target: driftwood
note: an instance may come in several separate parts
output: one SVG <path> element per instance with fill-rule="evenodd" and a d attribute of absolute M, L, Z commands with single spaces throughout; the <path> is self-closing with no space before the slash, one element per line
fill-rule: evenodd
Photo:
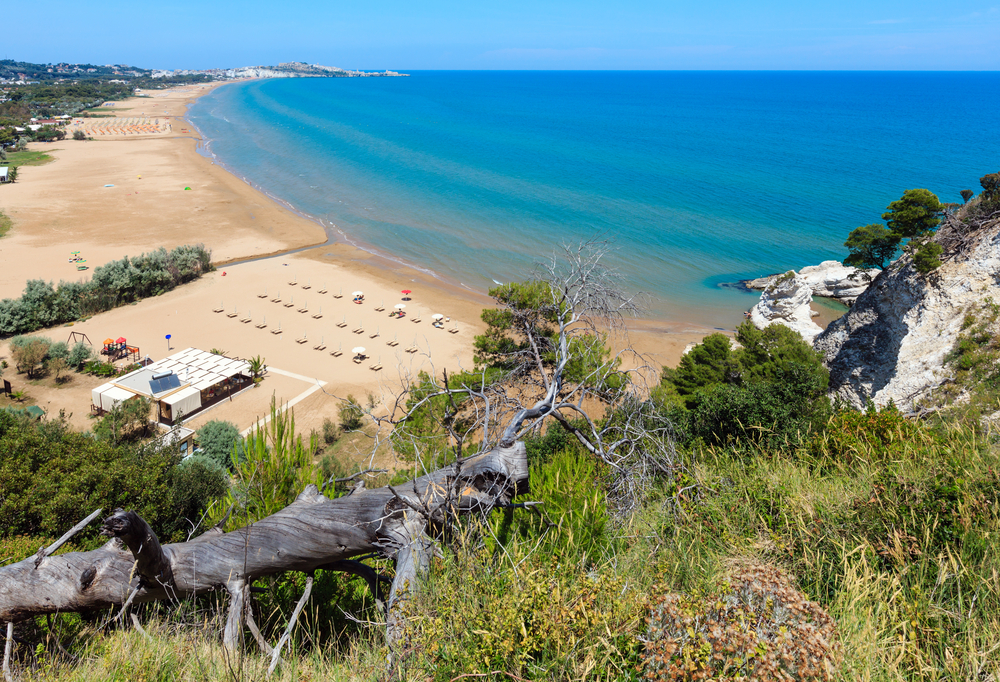
<path fill-rule="evenodd" d="M 400 627 L 390 605 L 397 603 L 407 583 L 412 587 L 429 558 L 428 530 L 459 514 L 487 513 L 495 507 L 508 505 L 516 494 L 527 491 L 528 469 L 524 445 L 519 442 L 471 456 L 401 486 L 362 490 L 331 500 L 311 485 L 286 509 L 230 533 L 215 528 L 187 542 L 161 545 L 149 525 L 134 512 L 118 510 L 104 521 L 102 533 L 113 539 L 100 549 L 52 556 L 43 554 L 0 568 L 0 622 L 12 622 L 50 613 L 87 611 L 122 606 L 131 598 L 136 604 L 156 600 L 175 600 L 224 588 L 230 595 L 230 607 L 223 639 L 228 648 L 238 648 L 248 621 L 250 586 L 259 578 L 288 571 L 340 570 L 364 577 L 372 586 L 377 598 L 382 599 L 379 583 L 384 578 L 351 557 L 377 552 L 397 561 L 397 573 L 389 597 L 389 640 L 398 639 Z M 282 644 L 269 651 L 254 623 L 250 628 L 263 649 L 277 660 Z"/>

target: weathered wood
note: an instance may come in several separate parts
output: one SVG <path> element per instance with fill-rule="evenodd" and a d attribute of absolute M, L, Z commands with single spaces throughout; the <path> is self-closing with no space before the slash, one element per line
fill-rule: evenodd
<path fill-rule="evenodd" d="M 424 533 L 424 524 L 414 522 L 410 527 L 411 532 L 408 542 L 399 549 L 396 560 L 396 571 L 390 594 L 387 613 L 387 643 L 392 650 L 405 639 L 405 619 L 401 613 L 401 606 L 411 591 L 415 590 L 419 579 L 428 571 L 434 552 L 433 542 Z"/>
<path fill-rule="evenodd" d="M 7 682 L 13 682 L 13 678 L 10 666 L 10 660 L 12 651 L 13 639 L 13 629 L 14 623 L 11 621 L 7 623 L 3 662 L 2 669 Z"/>
<path fill-rule="evenodd" d="M 49 613 L 104 609 L 123 604 L 136 587 L 135 603 L 186 597 L 215 590 L 232 588 L 238 580 L 247 585 L 262 577 L 294 570 L 310 573 L 329 564 L 376 551 L 391 559 L 412 540 L 403 522 L 418 507 L 432 524 L 441 523 L 454 514 L 484 513 L 509 503 L 516 494 L 527 491 L 528 467 L 523 443 L 515 443 L 461 460 L 397 488 L 369 489 L 331 500 L 310 485 L 290 506 L 253 524 L 227 533 L 209 532 L 189 542 L 161 545 L 147 523 L 132 512 L 117 512 L 106 520 L 104 532 L 115 537 L 101 549 L 47 557 L 36 570 L 32 558 L 0 568 L 0 621 L 14 621 Z M 230 614 L 236 620 L 226 643 L 233 643 L 235 628 L 243 622 L 242 609 Z"/>
<path fill-rule="evenodd" d="M 310 596 L 314 579 L 311 574 L 307 578 L 305 588 L 302 596 L 294 609 L 284 633 L 271 653 L 271 662 L 268 669 L 268 675 L 272 675 L 280 660 L 280 654 L 281 650 L 285 644 L 290 638 L 298 618 Z"/>
<path fill-rule="evenodd" d="M 46 556 L 53 554 L 59 548 L 76 534 L 84 528 L 104 510 L 98 508 L 68 531 L 62 536 L 48 547 L 43 549 L 41 547 L 35 558 L 35 568 L 39 566 Z"/>

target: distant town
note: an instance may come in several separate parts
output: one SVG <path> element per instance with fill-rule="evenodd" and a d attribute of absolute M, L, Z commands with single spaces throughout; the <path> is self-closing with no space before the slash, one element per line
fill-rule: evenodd
<path fill-rule="evenodd" d="M 249 78 L 314 77 L 404 77 L 410 75 L 392 71 L 365 71 L 298 62 L 287 62 L 272 66 L 249 66 L 233 68 L 216 68 L 199 70 L 183 69 L 178 70 L 148 69 L 121 64 L 105 65 L 61 63 L 51 64 L 39 64 L 9 60 L 0 60 L 0 83 L 7 85 L 25 85 L 99 80 L 103 82 L 127 84 L 136 79 L 151 79 L 173 81 L 177 79 L 209 81 L 232 80 Z"/>

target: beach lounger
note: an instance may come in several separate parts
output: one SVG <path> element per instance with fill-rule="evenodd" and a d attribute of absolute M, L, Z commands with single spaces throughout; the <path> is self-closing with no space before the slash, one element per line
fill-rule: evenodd
<path fill-rule="evenodd" d="M 251 322 L 251 318 L 248 312 L 247 316 L 244 317 L 240 319 L 240 322 L 245 324 Z"/>
<path fill-rule="evenodd" d="M 357 334 L 362 334 L 365 332 L 364 331 L 363 327 L 359 327 L 351 331 L 354 333 Z"/>
<path fill-rule="evenodd" d="M 257 295 L 258 298 L 267 298 L 267 294 L 266 290 L 262 293 Z"/>
<path fill-rule="evenodd" d="M 381 362 L 378 362 L 370 366 L 370 369 L 374 371 L 379 371 L 383 368 Z"/>
<path fill-rule="evenodd" d="M 453 328 L 448 330 L 449 332 L 450 333 L 455 334 L 459 332 L 459 328 L 457 326 Z"/>
<path fill-rule="evenodd" d="M 331 352 L 330 354 L 335 357 L 338 357 L 342 355 L 342 351 L 339 349 Z"/>
<path fill-rule="evenodd" d="M 415 353 L 418 351 L 418 347 L 415 345 L 405 349 L 405 352 L 410 353 Z"/>
<path fill-rule="evenodd" d="M 326 346 L 323 342 L 320 342 L 320 343 L 314 346 L 313 348 L 320 351 L 325 350 Z"/>
<path fill-rule="evenodd" d="M 380 336 L 380 329 L 377 329 L 376 332 L 370 335 L 370 338 L 374 339 Z"/>
<path fill-rule="evenodd" d="M 389 346 L 394 347 L 398 345 L 398 342 L 395 338 L 387 342 L 388 347 Z"/>
<path fill-rule="evenodd" d="M 374 309 L 378 312 L 382 312 L 385 310 L 384 306 L 384 302 Z"/>
<path fill-rule="evenodd" d="M 320 307 L 320 310 L 316 313 L 311 316 L 315 319 L 318 319 L 322 318 L 322 310 Z"/>
<path fill-rule="evenodd" d="M 343 295 L 342 292 L 342 288 L 338 293 L 334 294 L 333 293 L 333 297 L 339 299 L 340 297 L 341 299 Z"/>
<path fill-rule="evenodd" d="M 280 294 L 276 294 L 274 298 L 271 299 L 271 302 L 275 302 L 277 303 L 281 302 Z"/>
<path fill-rule="evenodd" d="M 322 289 L 318 290 L 318 293 L 322 294 L 326 294 L 327 293 L 327 289 L 325 285 L 324 285 Z"/>
<path fill-rule="evenodd" d="M 282 305 L 287 308 L 291 308 L 294 307 L 294 303 L 290 301 Z"/>
<path fill-rule="evenodd" d="M 412 322 L 417 323 L 421 322 L 420 314 L 418 313 L 412 320 Z"/>
<path fill-rule="evenodd" d="M 279 327 L 270 331 L 273 334 L 280 334 L 283 332 L 282 331 L 279 323 Z"/>
<path fill-rule="evenodd" d="M 354 364 L 360 364 L 362 363 L 364 358 L 359 356 L 360 357 L 356 357 L 352 360 L 356 363 Z"/>
<path fill-rule="evenodd" d="M 263 329 L 267 327 L 266 322 L 263 321 L 259 323 L 254 326 L 259 329 Z"/>
<path fill-rule="evenodd" d="M 224 311 L 224 307 L 222 303 L 219 303 L 221 304 L 217 307 L 213 309 L 213 312 L 218 313 L 220 313 Z"/>
<path fill-rule="evenodd" d="M 297 284 L 297 277 L 294 277 L 293 280 L 289 281 L 288 284 L 292 286 L 296 286 Z"/>
<path fill-rule="evenodd" d="M 348 325 L 347 324 L 345 320 L 340 322 L 335 325 L 340 328 L 344 328 Z"/>
<path fill-rule="evenodd" d="M 305 344 L 308 340 L 306 336 L 304 334 L 304 336 L 295 340 L 297 344 Z"/>
<path fill-rule="evenodd" d="M 306 285 L 302 285 L 302 288 L 307 290 L 311 288 L 311 279 Z"/>
<path fill-rule="evenodd" d="M 238 315 L 238 313 L 234 310 L 233 312 L 227 313 L 227 317 L 232 318 L 236 318 Z"/>
<path fill-rule="evenodd" d="M 298 309 L 298 312 L 301 313 L 306 313 L 308 312 L 308 308 L 304 305 L 303 307 Z"/>

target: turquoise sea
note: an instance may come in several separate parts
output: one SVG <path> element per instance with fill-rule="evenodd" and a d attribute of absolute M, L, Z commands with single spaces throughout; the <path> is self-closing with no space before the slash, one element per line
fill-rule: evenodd
<path fill-rule="evenodd" d="M 609 262 L 624 273 L 631 288 L 651 295 L 651 316 L 732 329 L 756 297 L 725 285 L 741 279 L 844 257 L 843 241 L 852 227 L 878 221 L 887 204 L 910 188 L 927 187 L 945 201 L 960 201 L 961 189 L 979 190 L 978 177 L 1000 170 L 1000 128 L 993 123 L 1000 106 L 1000 73 L 880 72 L 413 72 L 410 78 L 322 79 L 276 79 L 229 85 L 202 97 L 188 113 L 217 160 L 303 212 L 322 219 L 336 239 L 351 241 L 484 292 L 491 284 L 523 278 L 533 263 L 560 246 L 597 236 L 615 240 Z"/>

